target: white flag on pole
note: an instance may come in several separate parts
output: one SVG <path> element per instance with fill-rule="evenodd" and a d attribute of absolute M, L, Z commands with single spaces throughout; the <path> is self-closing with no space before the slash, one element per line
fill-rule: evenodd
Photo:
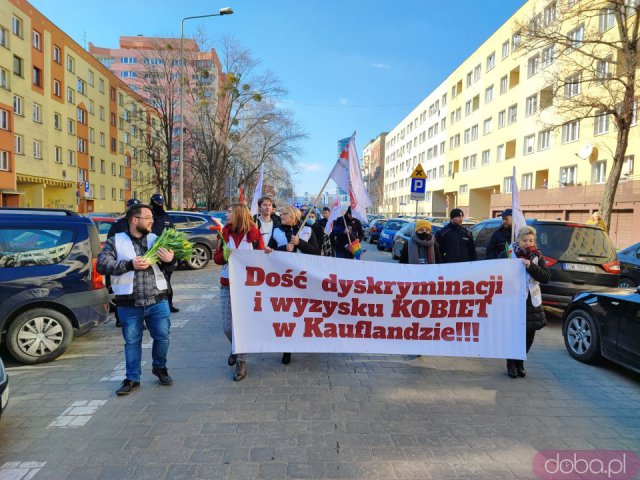
<path fill-rule="evenodd" d="M 341 189 L 349 194 L 350 204 L 352 215 L 362 221 L 367 222 L 366 208 L 371 206 L 371 201 L 363 180 L 356 148 L 355 143 L 355 132 L 345 147 L 331 172 L 330 176 L 338 185 Z"/>
<path fill-rule="evenodd" d="M 342 208 L 338 197 L 336 197 L 334 202 L 328 219 L 324 229 L 325 234 L 330 235 L 333 228 L 334 221 L 342 215 Z"/>
<path fill-rule="evenodd" d="M 252 200 L 250 211 L 253 216 L 259 214 L 258 200 L 262 197 L 263 175 L 264 162 L 260 167 L 260 171 L 258 180 L 255 189 Z"/>
<path fill-rule="evenodd" d="M 519 191 L 517 183 L 516 174 L 516 169 L 514 165 L 513 169 L 512 180 L 512 243 L 517 236 L 519 229 L 526 225 L 526 221 L 520 204 L 520 198 Z"/>

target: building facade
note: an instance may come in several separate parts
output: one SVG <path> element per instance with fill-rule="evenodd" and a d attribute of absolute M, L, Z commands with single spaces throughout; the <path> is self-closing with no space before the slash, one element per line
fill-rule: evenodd
<path fill-rule="evenodd" d="M 365 185 L 369 193 L 372 204 L 369 212 L 376 213 L 382 213 L 383 209 L 384 175 L 384 169 L 385 143 L 387 132 L 383 132 L 365 146 L 363 150 L 362 161 Z"/>
<path fill-rule="evenodd" d="M 0 5 L 0 206 L 63 208 L 81 212 L 103 211 L 107 212 L 122 211 L 124 202 L 133 195 L 132 179 L 134 174 L 146 177 L 148 161 L 138 155 L 143 141 L 143 131 L 132 132 L 126 119 L 133 110 L 150 118 L 154 114 L 141 98 L 73 40 L 25 0 L 1 0 Z"/>

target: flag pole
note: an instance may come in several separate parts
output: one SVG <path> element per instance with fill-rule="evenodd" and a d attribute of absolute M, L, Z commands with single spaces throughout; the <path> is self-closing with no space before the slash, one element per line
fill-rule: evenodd
<path fill-rule="evenodd" d="M 320 190 L 313 203 L 312 207 L 315 208 L 316 204 L 321 196 L 328 183 L 332 176 L 328 176 L 326 180 Z M 308 208 L 306 214 L 302 220 L 299 228 L 295 236 L 298 236 L 300 232 L 305 225 L 308 217 L 312 210 L 312 208 Z"/>

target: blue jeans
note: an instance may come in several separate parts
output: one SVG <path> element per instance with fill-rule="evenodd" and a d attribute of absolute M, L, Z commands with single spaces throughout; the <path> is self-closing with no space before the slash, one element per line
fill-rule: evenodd
<path fill-rule="evenodd" d="M 117 306 L 125 342 L 126 378 L 131 381 L 140 382 L 141 376 L 142 339 L 143 335 L 143 320 L 146 324 L 150 335 L 153 339 L 152 354 L 152 368 L 166 368 L 170 334 L 170 313 L 168 301 L 164 300 L 156 304 L 144 307 Z"/>

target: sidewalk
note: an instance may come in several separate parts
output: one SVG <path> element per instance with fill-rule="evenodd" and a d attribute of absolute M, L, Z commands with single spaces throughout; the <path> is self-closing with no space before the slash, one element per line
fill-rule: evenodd
<path fill-rule="evenodd" d="M 528 378 L 513 380 L 507 376 L 503 360 L 377 355 L 294 354 L 290 365 L 281 365 L 279 354 L 250 354 L 247 377 L 243 382 L 232 382 L 233 369 L 225 364 L 230 348 L 221 328 L 218 300 L 218 268 L 212 265 L 202 271 L 179 271 L 174 274 L 175 304 L 182 310 L 174 315 L 168 365 L 175 385 L 162 387 L 151 374 L 150 348 L 143 349 L 143 387 L 125 398 L 114 396 L 123 374 L 123 341 L 112 321 L 75 340 L 67 354 L 54 363 L 33 367 L 10 365 L 12 396 L 9 408 L 0 422 L 0 478 L 22 479 L 35 472 L 34 480 L 51 479 L 322 479 L 456 479 L 533 478 L 532 459 L 540 449 L 603 449 L 640 451 L 640 377 L 610 364 L 593 367 L 578 363 L 565 352 L 557 320 L 538 334 L 527 365 Z"/>

